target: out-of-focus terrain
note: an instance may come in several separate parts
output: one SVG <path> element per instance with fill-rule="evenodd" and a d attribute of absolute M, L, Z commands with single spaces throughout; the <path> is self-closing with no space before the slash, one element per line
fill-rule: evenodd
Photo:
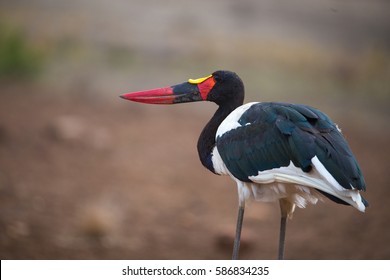
<path fill-rule="evenodd" d="M 390 4 L 385 1 L 220 1 L 119 1 L 111 2 L 99 0 L 61 1 L 38 0 L 32 1 L 15 0 L 0 2 L 0 259 L 230 259 L 237 207 L 236 184 L 228 178 L 214 175 L 203 168 L 198 160 L 196 142 L 201 130 L 216 108 L 214 104 L 196 103 L 173 106 L 158 106 L 129 103 L 117 97 L 124 92 L 165 86 L 204 76 L 218 69 L 228 69 L 239 73 L 246 86 L 246 101 L 282 101 L 307 104 L 323 110 L 341 127 L 362 168 L 367 184 L 366 198 L 371 204 L 364 215 L 351 207 L 335 204 L 327 199 L 305 210 L 297 209 L 287 228 L 286 259 L 390 259 L 389 157 L 390 43 Z M 250 203 L 245 214 L 241 259 L 271 259 L 276 257 L 279 225 L 279 205 Z"/>

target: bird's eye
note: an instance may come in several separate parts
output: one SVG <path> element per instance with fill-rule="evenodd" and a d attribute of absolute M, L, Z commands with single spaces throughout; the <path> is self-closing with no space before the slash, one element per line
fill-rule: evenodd
<path fill-rule="evenodd" d="M 213 75 L 214 80 L 217 82 L 221 82 L 222 80 L 222 78 L 218 75 Z"/>

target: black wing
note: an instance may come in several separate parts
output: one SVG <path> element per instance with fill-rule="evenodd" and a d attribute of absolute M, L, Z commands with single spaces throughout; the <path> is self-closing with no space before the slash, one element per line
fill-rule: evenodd
<path fill-rule="evenodd" d="M 217 147 L 222 159 L 230 172 L 237 178 L 243 181 L 250 182 L 248 177 L 258 175 L 258 172 L 290 165 L 290 161 L 305 172 L 309 172 L 312 167 L 311 159 L 316 156 L 338 183 L 346 189 L 354 188 L 360 190 L 365 190 L 365 182 L 358 164 L 345 139 L 334 123 L 322 112 L 309 106 L 283 103 L 256 103 L 243 113 L 238 121 L 241 126 L 226 132 L 217 138 Z M 343 203 L 331 197 L 329 197 L 337 202 Z"/>

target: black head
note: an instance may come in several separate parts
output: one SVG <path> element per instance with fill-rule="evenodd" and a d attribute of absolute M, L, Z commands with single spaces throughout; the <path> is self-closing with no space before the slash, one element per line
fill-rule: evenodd
<path fill-rule="evenodd" d="M 236 103 L 243 104 L 244 98 L 244 85 L 240 77 L 235 73 L 230 71 L 222 70 L 213 72 L 212 76 L 215 82 L 214 86 L 207 96 L 207 100 L 214 102 L 219 105 L 223 105 L 227 103 Z"/>

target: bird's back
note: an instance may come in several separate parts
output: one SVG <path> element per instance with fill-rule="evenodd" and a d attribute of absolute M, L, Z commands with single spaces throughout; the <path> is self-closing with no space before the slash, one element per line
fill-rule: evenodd
<path fill-rule="evenodd" d="M 256 194 L 256 184 L 260 184 L 257 197 L 262 200 L 270 199 L 265 191 L 267 187 L 273 188 L 283 196 L 283 191 L 291 192 L 290 186 L 299 189 L 298 193 L 302 193 L 301 187 L 314 188 L 337 203 L 350 204 L 363 212 L 368 203 L 360 196 L 359 191 L 365 190 L 365 182 L 359 166 L 348 144 L 338 128 L 325 114 L 314 108 L 304 105 L 269 102 L 265 103 L 249 103 L 239 107 L 230 114 L 219 126 L 216 137 L 216 149 L 214 162 L 218 162 L 218 156 L 227 169 L 220 168 L 220 173 L 227 173 L 253 189 L 254 194 Z"/>

